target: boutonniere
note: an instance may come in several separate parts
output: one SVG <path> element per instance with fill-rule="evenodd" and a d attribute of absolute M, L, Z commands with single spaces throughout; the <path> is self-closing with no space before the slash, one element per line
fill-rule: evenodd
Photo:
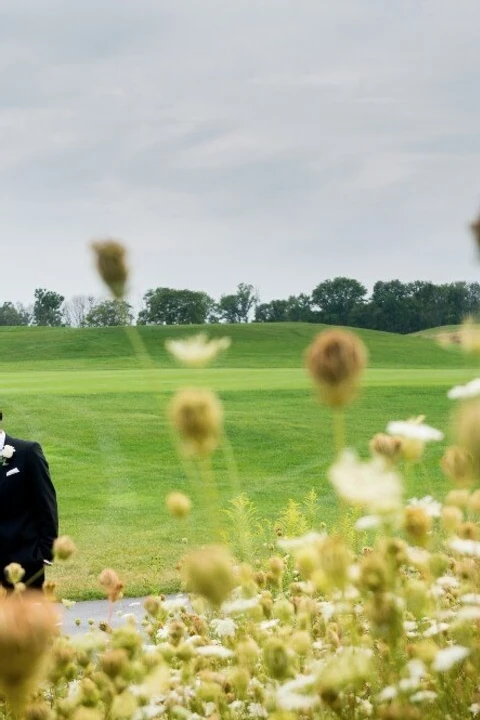
<path fill-rule="evenodd" d="M 12 458 L 14 453 L 15 453 L 15 449 L 13 446 L 9 445 L 4 445 L 3 449 L 0 450 L 0 454 L 1 464 L 3 466 L 7 465 L 9 460 Z"/>

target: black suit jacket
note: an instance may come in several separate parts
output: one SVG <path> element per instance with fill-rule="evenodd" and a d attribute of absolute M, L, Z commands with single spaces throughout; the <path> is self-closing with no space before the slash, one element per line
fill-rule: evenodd
<path fill-rule="evenodd" d="M 56 493 L 50 477 L 49 466 L 38 443 L 21 440 L 6 435 L 5 444 L 15 447 L 15 452 L 5 465 L 0 465 L 0 574 L 3 574 L 3 568 L 11 562 L 19 562 L 26 569 L 26 578 L 40 572 L 43 567 L 43 560 L 52 560 L 52 545 L 58 533 L 58 519 Z"/>

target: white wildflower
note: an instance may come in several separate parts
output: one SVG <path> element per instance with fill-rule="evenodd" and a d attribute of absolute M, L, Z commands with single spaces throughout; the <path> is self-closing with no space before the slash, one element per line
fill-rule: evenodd
<path fill-rule="evenodd" d="M 312 531 L 302 536 L 291 538 L 278 538 L 277 545 L 283 550 L 287 552 L 298 550 L 318 542 L 322 542 L 327 537 L 326 533 L 320 533 Z"/>
<path fill-rule="evenodd" d="M 473 703 L 469 708 L 469 709 L 473 716 L 475 716 L 480 713 L 480 703 Z"/>
<path fill-rule="evenodd" d="M 423 632 L 423 637 L 432 637 L 442 633 L 446 631 L 449 627 L 448 623 L 442 622 L 438 623 L 434 622 L 428 629 Z"/>
<path fill-rule="evenodd" d="M 365 531 L 376 528 L 381 524 L 381 517 L 374 515 L 369 515 L 361 517 L 357 520 L 354 527 L 356 531 L 360 532 Z"/>
<path fill-rule="evenodd" d="M 188 607 L 188 600 L 186 596 L 175 596 L 177 597 L 168 598 L 163 601 L 163 606 L 167 612 L 172 612 L 172 611 L 184 609 Z"/>
<path fill-rule="evenodd" d="M 261 622 L 258 626 L 260 630 L 268 630 L 272 629 L 278 625 L 279 625 L 280 621 L 277 617 L 276 619 L 266 620 Z"/>
<path fill-rule="evenodd" d="M 248 708 L 248 718 L 268 718 L 268 713 L 261 703 L 249 703 Z"/>
<path fill-rule="evenodd" d="M 480 557 L 480 542 L 472 540 L 455 537 L 448 541 L 448 547 L 457 553 L 475 557 Z"/>
<path fill-rule="evenodd" d="M 416 689 L 420 683 L 420 679 L 415 677 L 411 677 L 409 678 L 405 678 L 401 679 L 398 685 L 399 689 L 403 692 L 407 692 L 412 691 Z"/>
<path fill-rule="evenodd" d="M 306 711 L 316 706 L 319 702 L 319 698 L 309 695 L 300 693 L 304 690 L 312 689 L 316 679 L 313 674 L 308 676 L 300 676 L 280 687 L 277 693 L 277 704 L 282 710 L 291 711 Z"/>
<path fill-rule="evenodd" d="M 234 653 L 230 650 L 220 645 L 207 645 L 205 646 L 201 646 L 196 648 L 197 654 L 202 656 L 209 657 L 213 657 L 217 658 L 224 659 L 232 657 Z"/>
<path fill-rule="evenodd" d="M 259 601 L 257 597 L 251 598 L 239 598 L 239 599 L 224 603 L 221 608 L 222 612 L 226 615 L 231 615 L 238 614 L 247 611 L 259 605 Z"/>
<path fill-rule="evenodd" d="M 470 653 L 469 649 L 460 645 L 451 645 L 449 647 L 439 650 L 432 664 L 432 669 L 437 672 L 444 672 L 450 670 L 455 665 L 464 660 Z"/>
<path fill-rule="evenodd" d="M 462 608 L 458 611 L 457 618 L 460 620 L 464 620 L 473 621 L 480 620 L 480 607 L 470 606 Z"/>
<path fill-rule="evenodd" d="M 428 425 L 414 421 L 393 421 L 388 423 L 386 431 L 391 435 L 413 440 L 418 440 L 422 442 L 437 441 L 442 441 L 444 436 L 442 432 Z"/>
<path fill-rule="evenodd" d="M 472 593 L 468 593 L 463 595 L 459 598 L 462 603 L 467 604 L 480 604 L 480 594 Z"/>
<path fill-rule="evenodd" d="M 237 627 L 234 621 L 230 618 L 224 618 L 222 619 L 216 619 L 212 621 L 212 625 L 216 633 L 220 637 L 234 637 Z"/>
<path fill-rule="evenodd" d="M 400 476 L 393 470 L 388 468 L 380 458 L 375 458 L 364 462 L 360 461 L 355 453 L 351 451 L 344 451 L 340 458 L 330 469 L 329 478 L 335 490 L 339 496 L 351 505 L 361 507 L 377 513 L 383 514 L 392 512 L 400 508 L 402 499 L 402 484 Z"/>
<path fill-rule="evenodd" d="M 397 689 L 393 686 L 387 686 L 378 694 L 378 702 L 385 702 L 394 699 L 398 693 Z"/>
<path fill-rule="evenodd" d="M 462 399 L 466 399 L 478 396 L 480 393 L 480 377 L 469 382 L 462 386 L 455 386 L 450 389 L 447 394 L 447 397 L 452 400 Z"/>
<path fill-rule="evenodd" d="M 427 702 L 433 702 L 437 697 L 437 693 L 433 691 L 423 690 L 424 691 L 419 691 L 410 697 L 410 701 L 414 703 Z"/>
<path fill-rule="evenodd" d="M 433 498 L 433 497 L 429 495 L 420 499 L 416 498 L 410 499 L 407 504 L 410 507 L 417 507 L 421 508 L 431 517 L 440 517 L 442 509 L 442 504 Z"/>
<path fill-rule="evenodd" d="M 440 587 L 447 588 L 459 588 L 459 582 L 454 576 L 445 575 L 437 578 L 436 582 Z"/>
<path fill-rule="evenodd" d="M 410 676 L 411 677 L 419 679 L 423 678 L 427 672 L 425 664 L 421 660 L 417 659 L 413 659 L 407 663 L 407 669 Z"/>
<path fill-rule="evenodd" d="M 167 340 L 165 344 L 166 349 L 174 356 L 176 360 L 185 365 L 191 367 L 203 367 L 213 362 L 220 352 L 229 348 L 231 343 L 230 338 L 226 337 L 208 340 L 207 336 L 203 332 L 194 336 L 181 340 Z"/>
<path fill-rule="evenodd" d="M 409 546 L 406 550 L 407 559 L 412 565 L 417 566 L 423 566 L 429 563 L 431 555 L 428 551 L 422 548 Z"/>

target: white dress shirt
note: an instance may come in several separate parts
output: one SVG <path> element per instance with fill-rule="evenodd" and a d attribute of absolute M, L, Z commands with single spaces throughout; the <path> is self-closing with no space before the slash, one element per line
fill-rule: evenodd
<path fill-rule="evenodd" d="M 4 446 L 5 442 L 5 438 L 6 436 L 4 431 L 2 430 L 0 430 L 0 450 L 2 450 Z"/>

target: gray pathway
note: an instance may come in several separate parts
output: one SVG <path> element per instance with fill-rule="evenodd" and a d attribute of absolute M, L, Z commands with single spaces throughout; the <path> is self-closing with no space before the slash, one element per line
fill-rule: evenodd
<path fill-rule="evenodd" d="M 69 609 L 59 606 L 60 612 L 62 633 L 69 635 L 78 635 L 89 631 L 93 627 L 98 630 L 98 622 L 107 621 L 109 612 L 109 604 L 107 600 L 79 601 Z M 136 619 L 139 626 L 145 615 L 143 604 L 144 598 L 124 598 L 114 604 L 110 625 L 117 628 L 128 621 L 128 616 L 133 615 Z M 175 606 L 177 599 L 181 601 L 182 595 L 175 595 L 167 597 L 167 601 Z"/>

